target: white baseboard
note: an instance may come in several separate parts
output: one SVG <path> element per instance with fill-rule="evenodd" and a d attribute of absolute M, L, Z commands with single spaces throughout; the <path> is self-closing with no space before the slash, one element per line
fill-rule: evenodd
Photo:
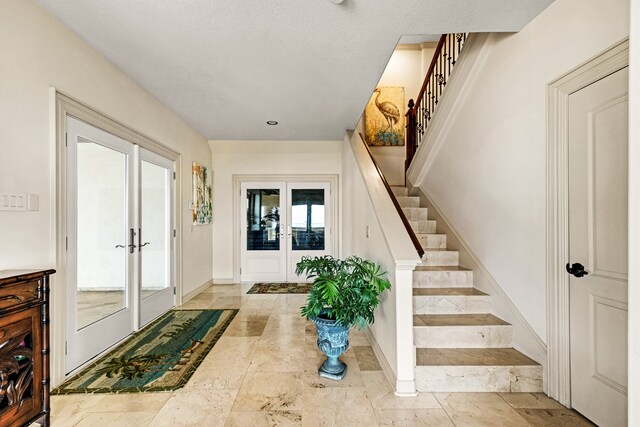
<path fill-rule="evenodd" d="M 438 233 L 443 233 L 447 235 L 447 244 L 450 249 L 459 250 L 461 265 L 472 270 L 474 274 L 474 287 L 489 294 L 492 298 L 492 310 L 497 315 L 513 325 L 513 344 L 514 348 L 541 364 L 546 370 L 547 356 L 547 347 L 492 275 L 482 263 L 479 258 L 446 218 L 438 207 L 421 187 L 413 187 L 413 191 L 417 191 L 422 200 L 429 209 L 429 217 L 437 221 Z"/>
<path fill-rule="evenodd" d="M 195 289 L 188 293 L 183 295 L 182 300 L 182 304 L 183 304 L 191 299 L 208 287 L 209 287 L 214 284 L 213 283 L 213 279 L 211 279 L 206 282 Z"/>
<path fill-rule="evenodd" d="M 233 278 L 213 278 L 213 284 L 232 284 L 236 283 Z"/>

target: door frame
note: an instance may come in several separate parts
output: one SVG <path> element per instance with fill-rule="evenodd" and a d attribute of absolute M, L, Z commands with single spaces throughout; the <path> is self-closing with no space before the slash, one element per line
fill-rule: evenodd
<path fill-rule="evenodd" d="M 233 283 L 239 283 L 240 277 L 241 253 L 241 217 L 242 213 L 241 204 L 241 184 L 244 182 L 271 182 L 275 181 L 288 182 L 329 182 L 330 186 L 331 210 L 333 222 L 332 229 L 333 237 L 331 247 L 332 252 L 335 256 L 339 256 L 339 244 L 341 233 L 341 224 L 339 214 L 339 183 L 337 174 L 321 175 L 253 175 L 239 174 L 232 176 L 233 182 L 233 275 Z"/>
<path fill-rule="evenodd" d="M 567 407 L 571 407 L 570 349 L 569 308 L 569 277 L 565 270 L 569 254 L 568 147 L 569 95 L 629 65 L 629 42 L 628 37 L 553 81 L 547 85 L 547 146 L 546 183 L 546 237 L 547 255 L 546 278 L 547 300 L 547 361 L 544 384 L 547 394 Z"/>
<path fill-rule="evenodd" d="M 175 204 L 174 208 L 175 230 L 175 245 L 174 270 L 176 297 L 176 305 L 182 304 L 182 238 L 181 229 L 182 221 L 181 162 L 181 154 L 138 132 L 124 124 L 61 92 L 54 87 L 49 88 L 51 132 L 50 136 L 51 164 L 50 162 L 52 199 L 50 203 L 52 228 L 50 240 L 56 244 L 51 255 L 51 262 L 55 264 L 56 274 L 52 277 L 51 308 L 50 320 L 51 328 L 51 383 L 53 387 L 61 383 L 66 379 L 65 366 L 66 329 L 67 273 L 66 269 L 67 261 L 66 245 L 67 227 L 66 133 L 66 117 L 69 115 L 121 138 L 165 157 L 175 162 Z"/>

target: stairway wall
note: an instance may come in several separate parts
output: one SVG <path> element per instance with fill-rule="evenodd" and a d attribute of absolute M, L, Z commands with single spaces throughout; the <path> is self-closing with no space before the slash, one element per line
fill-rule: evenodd
<path fill-rule="evenodd" d="M 469 65 L 470 71 L 462 73 L 463 64 L 457 65 L 426 141 L 421 147 L 409 175 L 409 182 L 424 189 L 446 218 L 453 225 L 541 339 L 546 342 L 547 329 L 546 316 L 545 253 L 545 204 L 546 84 L 627 36 L 629 31 L 629 5 L 627 0 L 557 0 L 520 32 L 515 34 L 492 34 L 482 43 L 469 44 L 464 55 L 470 57 L 477 55 L 478 61 Z"/>

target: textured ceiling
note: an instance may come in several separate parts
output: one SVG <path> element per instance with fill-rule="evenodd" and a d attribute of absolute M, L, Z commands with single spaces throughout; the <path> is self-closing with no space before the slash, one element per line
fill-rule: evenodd
<path fill-rule="evenodd" d="M 276 139 L 307 140 L 342 139 L 345 130 L 354 127 L 400 36 L 404 34 L 438 34 L 446 32 L 518 31 L 553 0 L 346 0 L 341 4 L 324 0 L 35 0 L 79 35 L 138 83 L 209 139 Z M 279 126 L 266 126 L 266 120 L 278 120 Z"/>

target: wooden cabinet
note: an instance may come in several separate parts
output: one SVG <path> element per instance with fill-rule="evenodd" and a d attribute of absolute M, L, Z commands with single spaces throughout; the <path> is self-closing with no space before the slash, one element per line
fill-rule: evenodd
<path fill-rule="evenodd" d="M 37 421 L 44 426 L 49 426 L 50 411 L 49 399 L 49 277 L 55 270 L 0 270 L 0 426 L 15 427 L 27 425 Z"/>

